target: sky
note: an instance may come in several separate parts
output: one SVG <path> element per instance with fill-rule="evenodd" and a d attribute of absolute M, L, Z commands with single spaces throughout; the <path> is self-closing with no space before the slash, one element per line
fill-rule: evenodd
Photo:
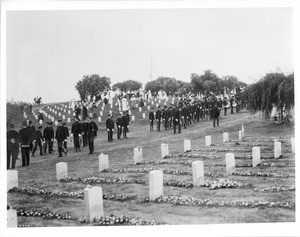
<path fill-rule="evenodd" d="M 258 8 L 230 9 L 220 8 L 218 9 L 158 9 L 128 10 L 28 11 L 7 11 L 7 100 L 33 102 L 34 97 L 41 96 L 44 102 L 60 102 L 79 97 L 74 85 L 85 75 L 94 73 L 111 78 L 112 84 L 131 79 L 145 83 L 150 80 L 151 62 L 151 53 L 153 56 L 153 80 L 160 76 L 172 77 L 189 83 L 191 73 L 201 74 L 206 70 L 211 70 L 219 76 L 233 75 L 247 83 L 252 83 L 258 80 L 267 73 L 280 70 L 287 74 L 293 71 L 293 47 L 292 8 Z"/>

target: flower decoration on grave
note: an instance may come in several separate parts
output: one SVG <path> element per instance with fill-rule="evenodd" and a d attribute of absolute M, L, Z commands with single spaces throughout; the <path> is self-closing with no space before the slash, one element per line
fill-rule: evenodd
<path fill-rule="evenodd" d="M 41 217 L 47 219 L 56 219 L 69 220 L 73 219 L 69 214 L 65 213 L 57 213 L 46 211 L 33 210 L 29 209 L 30 210 L 17 209 L 17 214 L 18 216 L 31 217 Z"/>
<path fill-rule="evenodd" d="M 270 173 L 254 172 L 242 172 L 236 171 L 232 173 L 232 175 L 243 176 L 250 176 L 267 177 L 282 178 L 286 178 L 290 177 L 289 175 L 285 174 Z"/>

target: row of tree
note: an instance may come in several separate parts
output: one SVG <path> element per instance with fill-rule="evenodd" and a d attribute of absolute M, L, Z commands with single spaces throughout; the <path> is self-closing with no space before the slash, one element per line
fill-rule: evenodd
<path fill-rule="evenodd" d="M 191 74 L 191 82 L 184 82 L 180 80 L 176 80 L 175 78 L 161 76 L 155 80 L 148 82 L 145 86 L 145 91 L 151 90 L 152 93 L 157 93 L 161 90 L 165 91 L 167 95 L 182 94 L 191 92 L 194 93 L 200 93 L 204 94 L 208 93 L 223 94 L 225 88 L 227 88 L 228 92 L 235 88 L 238 90 L 241 88 L 246 86 L 247 84 L 238 80 L 235 76 L 227 76 L 220 78 L 214 73 L 210 70 L 206 70 L 202 75 L 194 74 L 196 73 Z M 79 94 L 81 99 L 84 100 L 90 97 L 97 97 L 102 93 L 112 88 L 113 90 L 118 89 L 124 92 L 129 91 L 134 91 L 138 90 L 142 87 L 142 83 L 134 80 L 128 80 L 121 82 L 116 83 L 111 88 L 111 83 L 110 78 L 106 77 L 102 77 L 97 74 L 90 75 L 84 75 L 82 79 L 78 81 L 75 87 Z"/>
<path fill-rule="evenodd" d="M 265 118 L 269 118 L 274 107 L 276 107 L 279 114 L 279 117 L 283 118 L 283 113 L 289 113 L 295 104 L 294 99 L 294 73 L 287 75 L 282 74 L 284 73 L 267 73 L 262 79 L 255 83 L 248 86 L 244 92 L 242 96 L 247 100 L 249 109 L 253 112 L 259 111 L 263 112 Z"/>

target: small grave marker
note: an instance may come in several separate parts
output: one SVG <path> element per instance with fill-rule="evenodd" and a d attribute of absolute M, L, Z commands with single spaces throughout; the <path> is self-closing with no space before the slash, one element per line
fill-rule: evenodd
<path fill-rule="evenodd" d="M 211 146 L 211 136 L 207 135 L 206 137 L 205 135 L 205 145 L 207 146 Z"/>
<path fill-rule="evenodd" d="M 229 137 L 228 133 L 223 133 L 223 143 L 228 142 L 229 142 Z"/>
<path fill-rule="evenodd" d="M 252 150 L 252 166 L 255 167 L 259 164 L 260 164 L 261 160 L 260 162 L 260 148 L 258 147 L 253 147 Z"/>
<path fill-rule="evenodd" d="M 94 221 L 95 217 L 99 217 L 104 215 L 103 210 L 103 198 L 102 187 L 96 186 L 92 187 L 88 187 L 84 189 L 84 197 L 86 217 L 86 221 L 89 223 L 95 222 Z"/>
<path fill-rule="evenodd" d="M 162 143 L 161 146 L 161 153 L 162 159 L 169 155 L 169 147 L 167 143 Z"/>
<path fill-rule="evenodd" d="M 235 172 L 235 158 L 233 153 L 228 153 L 225 155 L 226 159 L 226 172 L 227 174 L 231 174 L 231 173 Z"/>
<path fill-rule="evenodd" d="M 18 187 L 18 171 L 14 170 L 7 170 L 7 191 L 15 187 Z"/>
<path fill-rule="evenodd" d="M 191 141 L 189 139 L 185 139 L 184 142 L 184 152 L 191 151 Z"/>
<path fill-rule="evenodd" d="M 149 172 L 149 197 L 150 201 L 153 201 L 159 197 L 163 195 L 163 171 L 159 170 L 154 170 Z"/>
<path fill-rule="evenodd" d="M 142 161 L 143 160 L 142 149 L 139 145 L 138 147 L 134 148 L 134 164 L 135 164 Z"/>
<path fill-rule="evenodd" d="M 195 187 L 199 186 L 205 182 L 204 175 L 204 166 L 202 161 L 194 161 L 193 163 L 192 161 L 192 166 L 193 182 L 193 186 Z"/>
<path fill-rule="evenodd" d="M 277 141 L 275 141 L 274 144 L 274 158 L 277 159 L 282 155 L 281 150 L 281 142 Z"/>
<path fill-rule="evenodd" d="M 56 164 L 56 175 L 57 181 L 59 181 L 64 178 L 68 177 L 68 173 L 67 164 L 66 162 L 60 162 Z"/>
<path fill-rule="evenodd" d="M 99 172 L 103 171 L 104 169 L 108 169 L 109 167 L 109 162 L 108 155 L 106 155 L 102 153 L 99 155 Z"/>

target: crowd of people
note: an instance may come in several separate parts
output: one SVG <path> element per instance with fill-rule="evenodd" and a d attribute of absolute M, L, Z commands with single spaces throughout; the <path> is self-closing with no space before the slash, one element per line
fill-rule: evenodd
<path fill-rule="evenodd" d="M 181 98 L 176 105 L 171 104 L 170 106 L 158 107 L 155 112 L 154 108 L 151 108 L 151 112 L 149 113 L 150 131 L 153 131 L 154 123 L 156 121 L 156 130 L 161 132 L 161 127 L 164 127 L 165 130 L 173 129 L 175 134 L 176 132 L 181 133 L 181 127 L 187 128 L 187 126 L 193 123 L 198 123 L 204 121 L 213 120 L 213 127 L 219 126 L 219 119 L 221 114 L 221 110 L 224 109 L 224 116 L 227 116 L 227 111 L 229 108 L 232 115 L 235 107 L 237 113 L 240 109 L 240 102 L 232 96 L 230 98 L 224 97 L 224 99 L 218 98 L 215 96 L 210 96 L 201 99 Z"/>

